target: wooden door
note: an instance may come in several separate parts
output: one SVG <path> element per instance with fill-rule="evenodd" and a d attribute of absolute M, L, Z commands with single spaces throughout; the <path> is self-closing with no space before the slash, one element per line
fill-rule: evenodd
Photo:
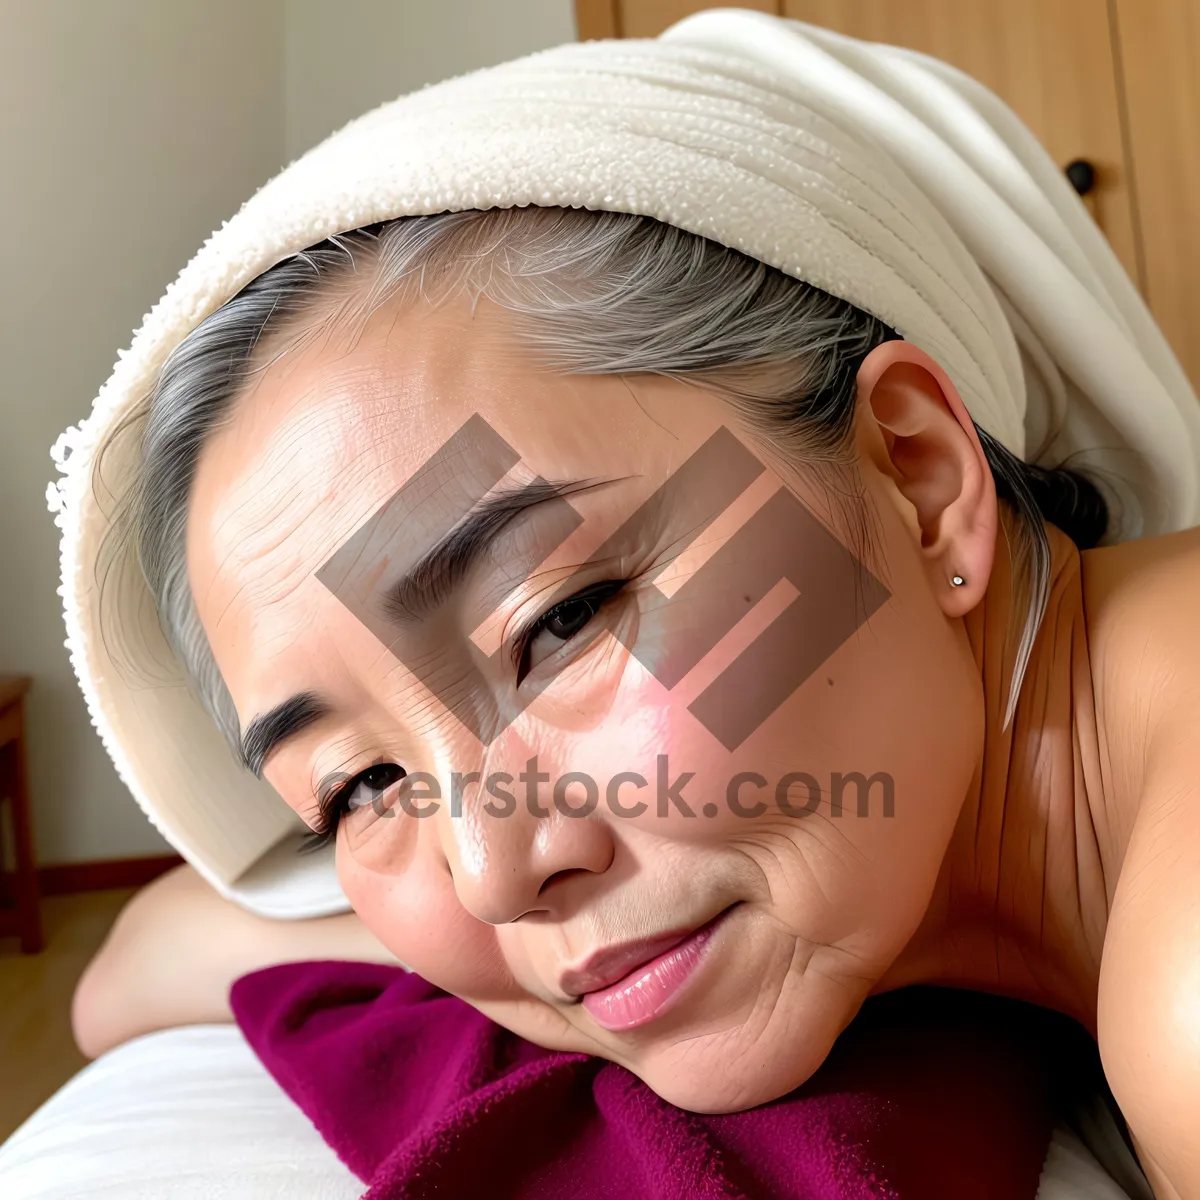
<path fill-rule="evenodd" d="M 1086 201 L 1128 272 L 1140 286 L 1144 282 L 1134 222 L 1118 96 L 1116 64 L 1106 0 L 886 0 L 748 0 L 743 6 L 777 13 L 868 40 L 907 46 L 948 61 L 982 81 L 1012 106 L 1061 165 L 1083 158 L 1096 167 L 1096 185 Z M 716 5 L 697 0 L 576 0 L 580 37 L 652 37 L 689 13 Z M 1183 9 L 1195 0 L 1171 0 Z M 1132 7 L 1146 0 L 1126 0 Z"/>
<path fill-rule="evenodd" d="M 707 3 L 702 0 L 576 0 L 577 27 L 580 39 L 616 37 L 655 37 L 671 24 L 694 12 L 711 7 L 746 7 L 782 16 L 782 0 L 730 0 Z"/>
<path fill-rule="evenodd" d="M 692 11 L 731 3 L 776 13 L 866 39 L 911 47 L 948 61 L 984 82 L 1012 106 L 1062 166 L 1081 158 L 1095 166 L 1097 183 L 1086 202 L 1132 279 L 1138 284 L 1189 376 L 1200 389 L 1200 141 L 1200 0 L 723 0 L 575 0 L 580 37 L 653 36 Z"/>
<path fill-rule="evenodd" d="M 1084 158 L 1096 168 L 1096 184 L 1088 199 L 1089 207 L 1129 274 L 1139 285 L 1143 283 L 1117 87 L 1116 62 L 1106 0 L 903 0 L 783 0 L 784 15 L 866 39 L 907 46 L 947 61 L 975 77 L 1001 96 L 1021 117 L 1061 166 Z"/>
<path fill-rule="evenodd" d="M 1200 387 L 1200 134 L 1196 126 L 1200 125 L 1200 5 L 1194 0 L 1114 0 L 1115 24 L 1128 122 L 1133 193 L 1143 252 L 1143 288 L 1152 310 L 1194 384 Z"/>

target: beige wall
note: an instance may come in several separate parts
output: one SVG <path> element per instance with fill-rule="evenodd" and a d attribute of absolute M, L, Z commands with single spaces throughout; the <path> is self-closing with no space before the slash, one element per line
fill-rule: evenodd
<path fill-rule="evenodd" d="M 36 681 L 29 703 L 32 788 L 39 859 L 51 862 L 154 853 L 165 847 L 119 781 L 92 728 L 67 659 L 58 596 L 57 532 L 43 498 L 52 469 L 47 450 L 62 428 L 81 419 L 142 316 L 209 233 L 287 160 L 365 109 L 426 82 L 574 38 L 572 0 L 51 0 L 0 0 L 0 671 L 30 673 Z"/>
<path fill-rule="evenodd" d="M 47 450 L 63 427 L 82 418 L 132 330 L 210 231 L 277 168 L 282 159 L 282 12 L 280 4 L 219 0 L 0 0 L 0 256 L 0 670 L 32 674 L 36 680 L 29 700 L 31 768 L 37 848 L 42 862 L 153 853 L 164 846 L 118 779 L 89 721 L 65 653 L 58 596 L 57 533 L 43 498 L 52 469 Z"/>
<path fill-rule="evenodd" d="M 572 0 L 285 0 L 285 146 L 290 161 L 339 126 L 383 102 L 428 83 L 570 41 L 577 37 Z"/>

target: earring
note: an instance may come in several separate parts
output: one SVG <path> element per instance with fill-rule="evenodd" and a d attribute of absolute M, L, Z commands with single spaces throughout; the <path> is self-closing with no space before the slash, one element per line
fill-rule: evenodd
<path fill-rule="evenodd" d="M 951 582 L 954 587 L 963 585 L 965 582 L 964 578 L 960 575 L 957 574 L 952 577 Z"/>

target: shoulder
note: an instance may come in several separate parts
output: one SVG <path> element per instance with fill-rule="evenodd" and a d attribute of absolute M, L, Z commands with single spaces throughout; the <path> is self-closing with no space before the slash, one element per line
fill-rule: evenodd
<path fill-rule="evenodd" d="M 1177 532 L 1084 551 L 1080 556 L 1086 609 L 1101 616 L 1114 606 L 1127 612 L 1157 610 L 1163 615 L 1182 614 L 1194 609 L 1200 594 L 1200 530 L 1199 526 Z"/>
<path fill-rule="evenodd" d="M 1200 531 L 1200 527 L 1087 551 L 1081 554 L 1082 591 L 1090 657 L 1098 685 L 1107 681 L 1131 700 L 1141 701 L 1143 719 L 1193 704 L 1192 712 L 1200 711 Z"/>
<path fill-rule="evenodd" d="M 1158 1195 L 1200 1195 L 1200 1162 L 1191 1149 L 1200 1115 L 1200 878 L 1200 572 L 1200 528 L 1086 552 L 1082 557 L 1084 605 L 1097 706 L 1107 714 L 1100 749 L 1103 764 L 1125 759 L 1138 776 L 1135 811 L 1124 845 L 1107 924 L 1098 991 L 1098 1036 L 1106 1073 Z"/>

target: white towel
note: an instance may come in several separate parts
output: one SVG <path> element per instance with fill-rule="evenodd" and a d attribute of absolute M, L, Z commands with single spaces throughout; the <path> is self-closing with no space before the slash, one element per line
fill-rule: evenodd
<path fill-rule="evenodd" d="M 48 491 L 62 531 L 62 586 L 69 650 L 95 724 L 122 777 L 158 828 L 217 888 L 260 912 L 300 916 L 345 908 L 328 858 L 303 864 L 283 846 L 262 857 L 298 824 L 271 789 L 237 766 L 167 650 L 137 571 L 122 570 L 102 609 L 94 572 L 109 507 L 92 488 L 96 449 L 115 424 L 150 387 L 168 352 L 206 316 L 279 259 L 335 233 L 401 215 L 532 204 L 626 211 L 651 216 L 736 248 L 876 314 L 942 363 L 978 424 L 1018 454 L 1055 463 L 1070 454 L 1128 488 L 1120 525 L 1109 540 L 1200 523 L 1200 404 L 1145 306 L 1059 169 L 1010 110 L 976 82 L 936 60 L 744 10 L 714 10 L 682 20 L 659 39 L 567 45 L 430 87 L 379 108 L 352 123 L 281 172 L 211 237 L 146 318 L 80 427 L 67 430 L 53 451 L 63 475 Z M 104 488 L 118 487 L 130 463 L 108 459 Z"/>

